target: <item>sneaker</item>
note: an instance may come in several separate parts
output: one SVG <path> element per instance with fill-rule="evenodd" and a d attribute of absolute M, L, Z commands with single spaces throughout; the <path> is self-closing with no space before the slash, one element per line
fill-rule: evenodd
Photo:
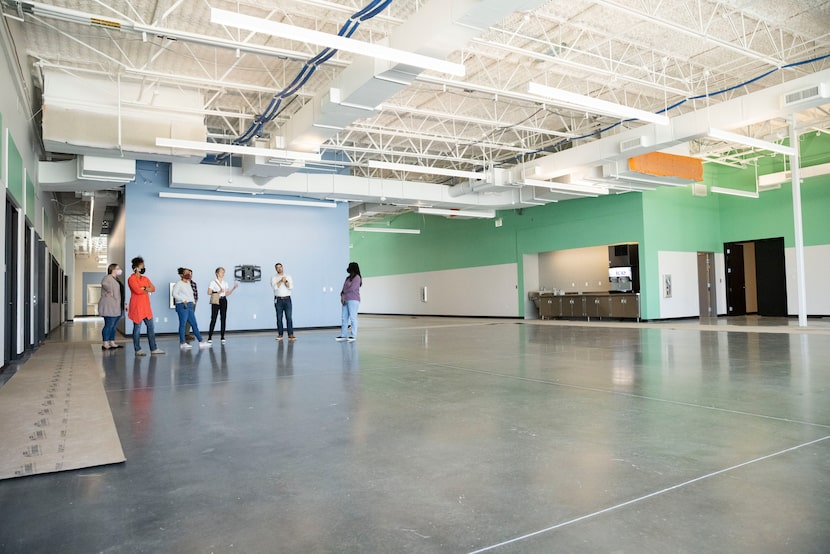
<path fill-rule="evenodd" d="M 180 346 L 181 349 L 192 349 L 192 345 L 191 345 L 187 343 L 181 343 Z"/>
<path fill-rule="evenodd" d="M 221 344 L 225 344 L 226 343 L 226 339 L 222 338 L 224 339 L 221 339 Z"/>
<path fill-rule="evenodd" d="M 210 339 L 207 339 L 207 343 L 210 344 L 212 344 L 212 339 L 208 338 Z"/>
<path fill-rule="evenodd" d="M 142 350 L 138 350 L 136 351 L 135 352 L 135 356 L 145 356 L 148 354 L 144 351 Z"/>
<path fill-rule="evenodd" d="M 211 347 L 211 343 L 207 342 L 208 341 L 204 341 L 199 343 L 199 347 L 202 348 L 207 348 Z"/>
<path fill-rule="evenodd" d="M 289 340 L 296 340 L 296 337 L 293 335 L 289 335 Z"/>
<path fill-rule="evenodd" d="M 337 336 L 335 340 L 339 342 L 342 342 L 347 340 L 347 337 L 341 336 Z"/>
<path fill-rule="evenodd" d="M 282 336 L 279 336 L 275 339 L 278 341 L 284 340 L 283 339 L 283 337 Z"/>
<path fill-rule="evenodd" d="M 165 354 L 165 351 L 161 349 L 157 348 L 155 350 L 151 351 L 151 354 L 156 355 Z"/>
<path fill-rule="evenodd" d="M 349 337 L 345 340 L 348 342 L 354 342 L 356 341 L 356 337 Z"/>

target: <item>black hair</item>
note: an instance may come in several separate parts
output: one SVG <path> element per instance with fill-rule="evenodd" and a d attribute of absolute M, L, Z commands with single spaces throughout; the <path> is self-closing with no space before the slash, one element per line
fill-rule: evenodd
<path fill-rule="evenodd" d="M 353 280 L 355 276 L 361 276 L 361 282 L 362 278 L 360 271 L 359 265 L 355 262 L 350 262 L 347 268 L 347 272 L 349 273 L 349 280 Z"/>
<path fill-rule="evenodd" d="M 144 259 L 140 256 L 137 256 L 131 260 L 132 268 L 134 270 L 136 269 L 138 265 L 144 263 Z"/>

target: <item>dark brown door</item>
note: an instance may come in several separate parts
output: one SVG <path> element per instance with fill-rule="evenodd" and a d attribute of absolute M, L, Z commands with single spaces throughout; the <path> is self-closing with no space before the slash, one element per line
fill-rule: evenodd
<path fill-rule="evenodd" d="M 743 246 L 738 243 L 727 243 L 724 246 L 725 258 L 726 284 L 727 315 L 731 316 L 742 315 L 746 315 L 746 301 L 744 261 Z"/>

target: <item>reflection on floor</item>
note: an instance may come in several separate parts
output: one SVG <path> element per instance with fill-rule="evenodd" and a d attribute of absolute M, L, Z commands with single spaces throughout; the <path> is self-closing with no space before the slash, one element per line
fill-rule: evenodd
<path fill-rule="evenodd" d="M 413 552 L 417 553 L 478 552 L 827 552 L 830 537 L 830 326 L 821 320 L 802 330 L 785 319 L 768 328 L 764 318 L 633 324 L 451 318 L 362 316 L 358 342 L 336 343 L 336 330 L 299 330 L 297 342 L 276 342 L 272 333 L 237 333 L 208 350 L 180 351 L 173 336 L 159 338 L 167 355 L 137 358 L 130 347 L 102 354 L 105 387 L 127 460 L 126 464 L 8 480 L 0 488 L 3 522 L 0 526 L 0 552 Z M 100 323 L 65 324 L 50 340 L 99 341 Z"/>

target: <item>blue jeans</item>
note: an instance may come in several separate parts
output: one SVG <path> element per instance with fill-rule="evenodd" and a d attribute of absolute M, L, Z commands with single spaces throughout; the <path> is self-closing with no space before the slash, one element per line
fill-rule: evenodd
<path fill-rule="evenodd" d="M 193 333 L 199 342 L 203 342 L 194 313 L 194 303 L 187 303 L 177 302 L 175 306 L 179 321 L 179 337 L 180 343 L 185 343 L 185 331 L 186 323 L 190 323 Z"/>
<path fill-rule="evenodd" d="M 283 319 L 284 315 L 288 334 L 290 336 L 294 335 L 292 313 L 292 301 L 290 296 L 278 297 L 275 300 L 275 305 L 278 335 L 282 337 L 284 332 Z"/>
<path fill-rule="evenodd" d="M 149 344 L 151 352 L 157 350 L 157 348 L 154 331 L 154 323 L 152 318 L 145 318 L 143 321 L 146 325 Z M 141 323 L 134 323 L 133 332 L 133 342 L 135 351 L 141 351 L 140 340 Z"/>
<path fill-rule="evenodd" d="M 351 334 L 347 336 L 357 338 L 358 322 L 358 316 L 359 300 L 347 300 L 345 304 L 342 305 L 342 316 L 341 337 L 346 337 L 349 324 L 351 324 Z"/>
<path fill-rule="evenodd" d="M 114 341 L 116 333 L 116 327 L 117 323 L 121 316 L 104 316 L 104 326 L 102 330 L 102 340 L 105 342 Z"/>

